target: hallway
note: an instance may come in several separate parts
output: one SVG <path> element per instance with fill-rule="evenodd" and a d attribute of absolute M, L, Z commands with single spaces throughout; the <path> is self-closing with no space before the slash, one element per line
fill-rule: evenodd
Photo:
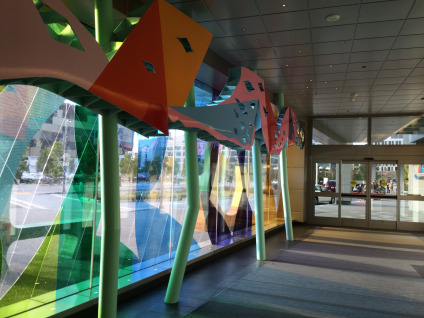
<path fill-rule="evenodd" d="M 287 243 L 282 232 L 278 232 L 267 238 L 267 261 L 261 262 L 255 260 L 255 245 L 249 245 L 186 274 L 178 305 L 167 305 L 162 302 L 167 288 L 165 284 L 120 304 L 117 309 L 119 317 L 255 317 L 424 317 L 424 235 L 420 233 L 412 233 L 346 228 L 295 226 L 295 242 L 291 244 Z"/>

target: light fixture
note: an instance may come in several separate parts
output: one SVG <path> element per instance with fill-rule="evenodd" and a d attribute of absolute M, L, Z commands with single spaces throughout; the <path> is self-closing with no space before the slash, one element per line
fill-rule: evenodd
<path fill-rule="evenodd" d="M 333 66 L 334 65 L 330 64 L 329 67 L 332 68 Z"/>
<path fill-rule="evenodd" d="M 282 7 L 286 7 L 286 4 L 282 4 Z"/>
<path fill-rule="evenodd" d="M 242 31 L 246 31 L 246 28 L 242 28 Z"/>
<path fill-rule="evenodd" d="M 285 66 L 288 67 L 290 65 L 286 64 Z"/>
<path fill-rule="evenodd" d="M 340 19 L 340 15 L 336 14 L 330 14 L 325 17 L 325 18 L 327 22 L 335 22 L 339 20 Z"/>
<path fill-rule="evenodd" d="M 301 54 L 302 52 L 302 50 L 298 50 L 298 54 Z"/>
<path fill-rule="evenodd" d="M 339 43 L 344 44 L 345 44 L 345 41 L 342 41 Z"/>

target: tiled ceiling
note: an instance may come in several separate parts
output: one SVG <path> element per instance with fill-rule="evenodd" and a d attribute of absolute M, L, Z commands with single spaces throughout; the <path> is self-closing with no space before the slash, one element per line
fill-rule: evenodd
<path fill-rule="evenodd" d="M 209 48 L 235 66 L 244 66 L 256 70 L 265 81 L 268 89 L 271 93 L 284 92 L 286 105 L 291 106 L 300 117 L 317 116 L 352 116 L 393 114 L 400 115 L 424 113 L 424 0 L 389 0 L 385 1 L 367 0 L 204 0 L 187 1 L 167 0 L 173 5 L 211 31 L 215 35 Z M 325 19 L 331 14 L 340 15 L 339 21 L 330 22 Z"/>

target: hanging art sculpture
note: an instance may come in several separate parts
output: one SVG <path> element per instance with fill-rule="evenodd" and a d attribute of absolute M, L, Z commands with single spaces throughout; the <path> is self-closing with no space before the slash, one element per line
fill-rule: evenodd
<path fill-rule="evenodd" d="M 48 112 L 41 114 L 28 112 L 27 108 L 35 99 L 22 100 L 22 106 L 12 114 L 0 114 L 0 132 L 11 139 L 2 153 L 21 158 L 36 132 L 36 126 L 51 117 L 56 106 L 69 99 L 98 114 L 117 117 L 118 123 L 146 136 L 156 136 L 167 134 L 169 129 L 197 131 L 200 140 L 215 141 L 237 150 L 250 150 L 255 139 L 259 142 L 263 153 L 277 154 L 285 147 L 295 144 L 302 148 L 303 144 L 302 131 L 292 110 L 285 108 L 276 117 L 262 78 L 244 67 L 231 70 L 226 85 L 218 98 L 211 104 L 201 107 L 187 108 L 183 107 L 213 35 L 164 0 L 152 0 L 134 11 L 115 29 L 111 49 L 106 54 L 91 34 L 61 0 L 14 0 L 0 2 L 0 37 L 0 85 L 24 84 L 45 89 L 63 97 L 49 104 Z M 64 251 L 64 246 L 82 246 L 81 242 L 92 239 L 85 226 L 73 224 L 70 230 L 56 224 L 73 207 L 80 192 L 69 190 L 66 200 L 53 223 L 45 227 L 40 235 L 46 237 L 39 249 L 39 258 L 45 257 L 53 247 L 59 256 L 67 260 L 72 258 Z M 245 192 L 244 167 L 238 173 L 238 196 L 234 200 L 234 221 L 231 231 L 237 231 L 247 223 L 251 225 L 251 209 Z M 62 285 L 53 279 L 46 284 L 52 290 L 74 282 L 85 281 L 89 275 L 76 269 L 60 268 L 65 262 L 58 262 L 61 274 L 69 271 L 67 282 Z M 13 166 L 6 160 L 0 176 L 8 184 L 0 189 L 0 202 L 10 202 L 14 177 L 6 176 L 5 167 L 14 167 L 10 174 L 15 176 L 19 161 Z M 33 297 L 44 292 L 36 290 L 27 295 L 21 293 L 19 287 L 2 300 L 4 304 Z M 95 142 L 88 138 L 77 144 L 81 153 L 78 157 L 83 162 L 89 154 L 80 150 L 86 148 L 95 149 Z M 21 275 L 17 285 L 27 285 L 26 279 L 38 279 L 33 275 Z M 243 219 L 236 216 L 245 213 L 238 208 L 243 200 L 249 213 Z M 0 219 L 7 217 L 8 203 L 0 207 Z M 42 273 L 42 261 L 35 258 L 31 264 L 39 266 L 35 271 Z M 86 260 L 86 251 L 79 250 L 74 259 Z M 205 189 L 206 196 L 203 210 L 209 209 L 209 189 Z M 10 242 L 0 241 L 0 254 Z M 37 92 L 37 100 L 43 100 L 45 92 Z M 75 242 L 70 241 L 70 232 L 75 232 Z M 244 166 L 245 156 L 240 154 L 239 160 Z M 13 125 L 14 129 L 5 129 L 16 122 L 23 125 Z M 43 276 L 52 278 L 51 273 L 47 272 Z M 211 166 L 209 171 L 217 171 L 216 167 Z M 19 15 L 19 29 L 15 21 Z M 212 154 L 217 155 L 217 150 L 211 149 Z M 87 190 L 83 198 L 87 202 Z M 22 90 L 18 96 L 26 95 Z M 218 223 L 226 223 L 218 218 Z M 10 93 L 7 87 L 5 93 Z"/>

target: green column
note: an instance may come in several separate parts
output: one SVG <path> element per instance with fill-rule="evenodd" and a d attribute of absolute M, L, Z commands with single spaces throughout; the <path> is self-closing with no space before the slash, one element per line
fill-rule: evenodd
<path fill-rule="evenodd" d="M 178 302 L 180 292 L 188 257 L 197 219 L 200 204 L 199 199 L 198 159 L 197 154 L 197 133 L 191 132 L 185 132 L 185 156 L 186 171 L 187 193 L 187 209 L 183 224 L 181 233 L 171 273 L 165 298 L 165 303 L 174 304 Z M 195 102 L 194 91 L 194 87 L 193 85 L 188 98 L 185 107 L 194 107 Z"/>
<path fill-rule="evenodd" d="M 117 137 L 117 119 L 107 116 L 99 116 L 99 133 L 100 155 L 101 183 L 102 234 L 101 241 L 100 275 L 99 286 L 99 298 L 98 317 L 116 317 L 117 311 L 117 294 L 119 262 L 120 230 L 120 210 L 119 177 L 118 142 Z M 96 39 L 104 50 L 108 50 L 113 29 L 112 10 L 112 0 L 95 0 Z"/>
<path fill-rule="evenodd" d="M 280 154 L 280 174 L 282 189 L 282 197 L 283 201 L 284 215 L 286 235 L 286 239 L 293 242 L 293 233 L 291 215 L 290 201 L 288 181 L 287 164 L 287 159 L 286 148 L 283 148 Z"/>
<path fill-rule="evenodd" d="M 265 260 L 266 258 L 265 242 L 264 223 L 263 200 L 262 170 L 260 145 L 256 139 L 252 148 L 252 160 L 253 168 L 254 186 L 255 208 L 255 218 L 256 240 L 256 248 L 257 260 Z"/>
<path fill-rule="evenodd" d="M 285 225 L 286 235 L 286 239 L 293 242 L 293 233 L 291 215 L 290 201 L 288 181 L 287 164 L 287 159 L 286 148 L 283 148 L 280 154 L 280 181 L 282 188 L 282 195 L 284 214 Z M 279 111 L 282 111 L 284 107 L 284 96 L 282 92 L 277 95 L 277 104 Z"/>

